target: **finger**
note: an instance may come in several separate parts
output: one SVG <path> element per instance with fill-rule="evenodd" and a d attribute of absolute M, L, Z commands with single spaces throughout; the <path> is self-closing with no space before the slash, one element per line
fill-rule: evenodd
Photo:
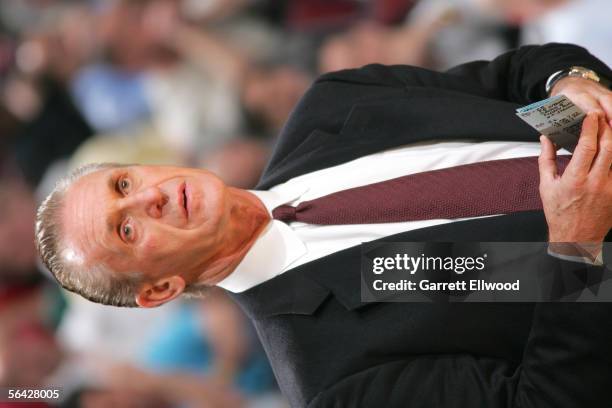
<path fill-rule="evenodd" d="M 600 104 L 602 107 L 606 115 L 606 117 L 610 126 L 612 126 L 612 93 L 609 92 L 601 98 L 600 99 Z"/>
<path fill-rule="evenodd" d="M 555 148 L 552 142 L 545 135 L 540 136 L 541 147 L 542 149 L 538 161 L 540 178 L 541 182 L 547 183 L 555 179 L 557 175 L 556 152 Z"/>
<path fill-rule="evenodd" d="M 577 146 L 571 159 L 565 171 L 564 175 L 580 178 L 586 176 L 590 169 L 597 150 L 598 116 L 597 114 L 589 113 L 583 121 L 581 134 Z"/>
<path fill-rule="evenodd" d="M 604 110 L 597 99 L 589 94 L 581 94 L 572 98 L 572 101 L 582 109 L 586 114 L 591 113 L 604 114 Z"/>
<path fill-rule="evenodd" d="M 598 153 L 593 164 L 592 172 L 596 172 L 602 175 L 608 175 L 612 164 L 612 130 L 604 117 L 599 117 L 599 144 Z"/>

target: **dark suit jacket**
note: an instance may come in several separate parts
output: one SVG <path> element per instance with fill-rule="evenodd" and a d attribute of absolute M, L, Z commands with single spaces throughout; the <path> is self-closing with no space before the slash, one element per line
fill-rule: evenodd
<path fill-rule="evenodd" d="M 234 297 L 253 320 L 270 359 L 279 384 L 293 406 L 368 407 L 612 407 L 612 305 L 557 303 L 525 304 L 360 303 L 360 248 L 354 247 L 297 267 Z M 440 73 L 412 67 L 375 65 L 321 76 L 304 96 L 283 130 L 274 153 L 257 189 L 266 189 L 291 178 L 386 149 L 424 140 L 456 139 L 537 141 L 538 134 L 513 115 L 516 107 L 545 98 L 544 82 L 551 73 L 575 65 L 586 66 L 611 77 L 610 69 L 579 47 L 552 44 L 540 47 L 525 47 L 488 62 L 474 62 Z M 456 223 L 412 231 L 385 238 L 389 241 L 545 241 L 547 228 L 542 212 L 529 212 Z M 551 268 L 568 263 L 550 259 Z"/>

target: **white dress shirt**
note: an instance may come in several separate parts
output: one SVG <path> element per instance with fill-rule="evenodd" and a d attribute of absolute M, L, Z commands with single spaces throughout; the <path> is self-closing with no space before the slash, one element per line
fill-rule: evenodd
<path fill-rule="evenodd" d="M 429 142 L 413 144 L 365 156 L 339 165 L 298 176 L 267 191 L 252 191 L 264 204 L 270 213 L 277 206 L 283 204 L 297 205 L 301 202 L 313 199 L 342 190 L 416 173 L 478 162 L 540 155 L 540 143 L 526 142 L 489 142 L 453 141 L 449 142 Z M 217 284 L 224 289 L 237 293 L 247 290 L 292 268 L 353 246 L 402 232 L 468 219 L 440 219 L 391 223 L 344 225 L 316 225 L 294 222 L 288 225 L 275 219 L 270 222 L 233 273 Z M 568 154 L 562 149 L 559 154 Z"/>

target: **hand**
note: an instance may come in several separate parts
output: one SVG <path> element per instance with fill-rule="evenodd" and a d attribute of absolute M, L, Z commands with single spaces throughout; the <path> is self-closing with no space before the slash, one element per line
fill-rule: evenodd
<path fill-rule="evenodd" d="M 596 112 L 605 116 L 609 125 L 612 126 L 612 92 L 603 86 L 591 80 L 578 77 L 565 77 L 557 82 L 553 87 L 551 91 L 551 96 L 562 94 L 566 96 L 586 113 L 592 112 Z"/>
<path fill-rule="evenodd" d="M 540 184 L 540 193 L 549 230 L 549 242 L 602 243 L 611 226 L 612 220 L 612 179 L 610 175 L 610 168 L 612 164 L 612 130 L 601 115 L 588 114 L 583 123 L 581 136 L 573 156 L 562 177 L 557 172 L 555 147 L 547 137 L 541 136 L 542 151 L 539 160 Z"/>

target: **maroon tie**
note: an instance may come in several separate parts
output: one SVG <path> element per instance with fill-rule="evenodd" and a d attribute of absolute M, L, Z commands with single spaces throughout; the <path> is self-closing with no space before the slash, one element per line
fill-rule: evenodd
<path fill-rule="evenodd" d="M 513 159 L 495 160 L 418 173 L 363 186 L 340 191 L 315 199 L 300 203 L 297 207 L 282 205 L 272 210 L 273 218 L 286 222 L 298 221 L 311 224 L 328 225 L 377 223 L 412 221 L 434 219 L 451 219 L 499 214 L 503 214 L 542 209 L 542 205 L 538 190 L 539 176 L 537 157 L 525 157 Z M 558 161 L 559 172 L 563 172 L 571 156 L 559 156 Z"/>

